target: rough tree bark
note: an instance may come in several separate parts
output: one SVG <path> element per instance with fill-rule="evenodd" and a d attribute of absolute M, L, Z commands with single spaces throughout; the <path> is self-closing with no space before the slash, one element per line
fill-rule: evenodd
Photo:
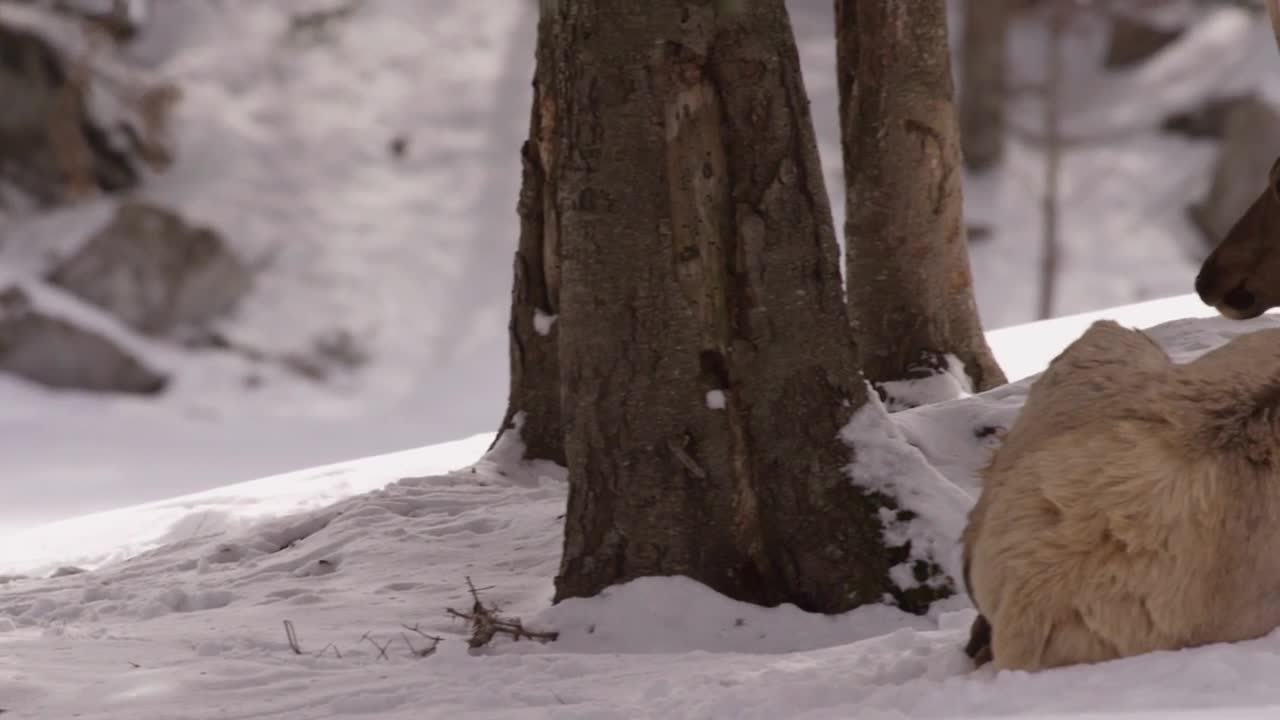
<path fill-rule="evenodd" d="M 558 215 L 554 205 L 555 189 L 551 179 L 554 166 L 552 136 L 556 131 L 556 107 L 548 90 L 555 82 L 553 70 L 562 64 L 552 34 L 552 25 L 545 17 L 539 22 L 537 52 L 529 137 L 521 148 L 522 182 L 517 208 L 520 221 L 519 241 L 513 264 L 513 282 L 509 332 L 510 382 L 508 407 L 495 444 L 508 432 L 516 432 L 525 446 L 525 458 L 550 460 L 563 465 L 565 460 L 560 411 L 557 314 L 559 305 Z"/>
<path fill-rule="evenodd" d="M 790 25 L 782 0 L 678 0 L 653 4 L 622 0 L 561 0 L 543 3 L 544 21 L 555 48 L 555 66 L 539 89 L 550 152 L 545 157 L 560 249 L 559 357 L 569 494 L 564 550 L 555 599 L 594 595 L 610 585 L 643 576 L 686 575 L 736 599 L 767 605 L 789 602 L 814 611 L 837 612 L 900 592 L 887 575 L 898 551 L 885 551 L 878 514 L 883 500 L 863 494 L 845 475 L 852 452 L 837 435 L 866 398 L 841 297 L 837 246 Z"/>
<path fill-rule="evenodd" d="M 936 367 L 941 356 L 950 353 L 962 361 L 974 389 L 987 389 L 1007 382 L 985 340 L 974 298 L 962 213 L 960 151 L 948 46 L 944 0 L 836 0 L 838 77 L 846 192 L 847 298 L 863 371 L 875 384 L 912 377 L 922 368 Z"/>
<path fill-rule="evenodd" d="M 1005 129 L 1007 39 L 1010 9 L 1008 0 L 966 0 L 963 9 L 963 28 L 959 117 L 963 161 L 968 168 L 977 172 L 985 171 L 998 164 L 1003 156 Z"/>

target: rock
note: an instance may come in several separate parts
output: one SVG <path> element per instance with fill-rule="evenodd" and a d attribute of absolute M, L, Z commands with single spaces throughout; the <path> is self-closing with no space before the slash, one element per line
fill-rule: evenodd
<path fill-rule="evenodd" d="M 1124 69 L 1140 63 L 1150 58 L 1181 36 L 1184 28 L 1162 28 L 1127 15 L 1119 15 L 1113 20 L 1110 38 L 1104 61 L 1104 67 L 1110 70 Z"/>
<path fill-rule="evenodd" d="M 1256 97 L 1248 93 L 1223 97 L 1211 98 L 1188 110 L 1170 115 L 1161 125 L 1162 130 L 1196 139 L 1221 139 L 1226 131 L 1226 121 L 1233 108 L 1243 103 L 1257 102 Z"/>
<path fill-rule="evenodd" d="M 127 7 L 59 11 L 43 5 L 6 3 L 0 23 L 0 128 L 0 172 L 6 191 L 15 190 L 27 201 L 41 208 L 67 204 L 103 193 L 121 192 L 139 185 L 142 165 L 160 171 L 172 164 L 173 138 L 169 127 L 172 108 L 182 96 L 174 83 L 156 78 L 125 59 L 114 45 L 98 43 L 104 31 L 115 38 L 128 34 L 138 14 L 129 15 Z M 92 69 L 86 69 L 82 47 L 93 46 Z"/>
<path fill-rule="evenodd" d="M 0 166 L 6 181 L 12 184 L 41 206 L 52 206 L 84 196 L 95 190 L 115 193 L 138 185 L 139 175 L 133 162 L 108 142 L 104 133 L 80 111 L 74 109 L 80 104 L 79 96 L 68 84 L 62 60 L 49 45 L 35 34 L 0 26 L 0 96 L 6 100 L 0 104 Z"/>
<path fill-rule="evenodd" d="M 151 369 L 110 339 L 58 317 L 45 314 L 33 306 L 28 295 L 18 287 L 12 287 L 0 292 L 0 370 L 52 388 L 151 395 L 161 392 L 168 384 L 167 376 Z"/>
<path fill-rule="evenodd" d="M 1268 184 L 1270 169 L 1280 152 L 1280 115 L 1267 103 L 1255 97 L 1235 103 L 1226 114 L 1223 137 L 1214 169 L 1212 183 L 1205 198 L 1187 209 L 1191 220 L 1203 233 L 1209 248 L 1213 248 L 1238 220 Z"/>
<path fill-rule="evenodd" d="M 137 37 L 147 19 L 147 7 L 143 2 L 111 0 L 55 0 L 54 8 L 62 13 L 80 16 L 102 30 L 113 40 L 118 43 L 126 43 Z"/>
<path fill-rule="evenodd" d="M 49 273 L 48 280 L 88 302 L 106 310 L 143 334 L 159 337 L 178 329 L 198 328 L 230 310 L 250 289 L 252 282 L 250 271 L 234 254 L 220 235 L 211 229 L 189 225 L 179 215 L 158 207 L 133 201 L 122 203 L 113 219 L 81 249 Z"/>

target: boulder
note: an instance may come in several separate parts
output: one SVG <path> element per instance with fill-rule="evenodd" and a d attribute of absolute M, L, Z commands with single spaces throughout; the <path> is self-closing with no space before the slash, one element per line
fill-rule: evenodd
<path fill-rule="evenodd" d="M 5 180 L 40 206 L 52 206 L 87 195 L 94 189 L 110 193 L 134 187 L 140 181 L 136 168 L 124 155 L 108 144 L 96 126 L 81 120 L 74 91 L 68 86 L 63 65 L 56 52 L 38 35 L 0 25 L 0 95 L 6 99 L 0 106 L 0 172 Z"/>
<path fill-rule="evenodd" d="M 19 288 L 11 287 L 0 292 L 0 370 L 52 388 L 151 395 L 161 392 L 169 382 L 167 376 L 150 368 L 107 337 L 76 325 L 65 319 L 46 314 L 35 308 L 27 294 Z"/>
<path fill-rule="evenodd" d="M 1271 167 L 1280 153 L 1280 114 L 1262 99 L 1252 97 L 1232 105 L 1226 116 L 1222 137 L 1210 187 L 1205 198 L 1188 209 L 1191 220 L 1203 233 L 1207 246 L 1205 253 L 1217 244 L 1267 186 Z"/>
<path fill-rule="evenodd" d="M 191 225 L 175 213 L 152 205 L 132 201 L 121 204 L 112 220 L 74 254 L 52 270 L 47 280 L 76 296 L 107 311 L 141 333 L 158 337 L 179 329 L 199 328 L 231 309 L 252 287 L 251 273 L 215 230 Z"/>
<path fill-rule="evenodd" d="M 100 194 L 124 191 L 139 185 L 143 166 L 159 171 L 169 167 L 174 157 L 169 115 L 182 94 L 175 84 L 153 77 L 125 60 L 116 47 L 94 43 L 109 20 L 107 15 L 90 10 L 61 12 L 42 5 L 0 2 L 0 139 L 0 174 L 7 192 L 16 190 L 22 198 L 39 207 L 59 206 Z M 107 34 L 128 33 L 123 23 L 138 14 L 122 13 Z M 90 56 L 84 53 L 85 46 L 97 48 Z"/>

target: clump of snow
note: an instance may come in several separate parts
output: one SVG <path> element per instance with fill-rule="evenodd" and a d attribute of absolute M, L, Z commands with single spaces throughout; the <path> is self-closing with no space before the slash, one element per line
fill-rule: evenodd
<path fill-rule="evenodd" d="M 706 392 L 705 401 L 707 409 L 720 410 L 725 409 L 727 402 L 727 397 L 724 390 L 713 390 Z"/>
<path fill-rule="evenodd" d="M 961 360 L 953 354 L 947 353 L 942 356 L 942 367 L 920 370 L 927 373 L 922 377 L 878 383 L 877 387 L 884 400 L 885 407 L 890 413 L 906 409 L 970 396 L 973 391 L 972 383 Z"/>
<path fill-rule="evenodd" d="M 927 463 L 975 499 L 980 491 L 977 475 L 1015 420 L 1026 398 L 1032 377 L 1023 381 L 993 389 L 980 395 L 981 402 L 962 399 L 911 409 L 891 415 L 895 427 L 905 441 L 920 452 Z"/>
<path fill-rule="evenodd" d="M 534 328 L 537 333 L 544 336 L 549 335 L 554 324 L 559 315 L 550 315 L 545 313 L 540 309 L 536 309 L 533 320 Z"/>
<path fill-rule="evenodd" d="M 903 591 L 920 586 L 912 570 L 916 562 L 935 563 L 952 579 L 962 578 L 959 542 L 968 509 L 976 499 L 929 464 L 921 450 L 909 444 L 875 393 L 869 389 L 867 402 L 857 410 L 841 432 L 841 438 L 852 448 L 854 460 L 846 469 L 852 481 L 866 489 L 896 499 L 899 510 L 882 509 L 881 514 L 885 543 L 891 547 L 910 546 L 909 560 L 891 569 L 891 577 Z M 945 582 L 945 578 L 930 576 L 923 581 L 929 583 Z"/>

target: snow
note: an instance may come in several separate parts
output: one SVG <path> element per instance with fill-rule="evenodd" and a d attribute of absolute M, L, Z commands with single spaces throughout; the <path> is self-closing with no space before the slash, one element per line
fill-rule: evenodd
<path fill-rule="evenodd" d="M 711 390 L 706 393 L 705 402 L 707 409 L 722 410 L 726 408 L 727 402 L 727 396 L 724 390 Z"/>
<path fill-rule="evenodd" d="M 889 412 L 971 395 L 974 389 L 962 361 L 952 354 L 945 354 L 942 359 L 945 365 L 925 377 L 903 381 L 889 381 L 878 384 L 879 390 L 884 394 Z"/>
<path fill-rule="evenodd" d="M 511 435 L 486 454 L 491 434 L 459 442 L 317 468 L 51 524 L 5 537 L 0 563 L 0 627 L 0 705 L 17 717 L 166 718 L 260 717 L 313 718 L 358 714 L 390 720 L 425 717 L 903 718 L 1085 717 L 1112 720 L 1270 717 L 1280 705 L 1280 632 L 1248 642 L 1161 653 L 1033 674 L 974 669 L 961 650 L 974 614 L 963 594 L 941 602 L 921 617 L 876 604 L 837 616 L 810 615 L 790 606 L 763 608 L 734 602 L 686 578 L 646 578 L 616 586 L 596 597 L 549 604 L 562 541 L 565 476 L 554 464 L 517 462 L 523 448 Z M 954 540 L 980 484 L 975 474 L 999 434 L 1016 416 L 1030 378 L 986 393 L 890 414 L 875 401 L 857 414 L 844 434 L 858 444 L 854 470 L 871 483 L 890 484 L 920 517 L 893 530 L 926 542 L 954 572 Z M 530 629 L 560 633 L 553 643 L 500 639 L 486 649 L 468 650 L 465 627 L 445 614 L 445 608 L 468 609 L 467 577 L 506 615 L 520 617 Z M 1242 333 L 1280 325 L 1280 315 L 1251 320 L 1179 319 L 1148 330 L 1181 363 Z M 1048 337 L 1041 326 L 1006 330 L 1008 348 Z M 416 656 L 428 641 L 405 627 L 444 638 L 434 655 Z M 302 654 L 290 651 L 283 623 L 295 627 Z M 1064 345 L 1076 336 L 1071 323 L 1053 342 Z M 61 566 L 80 566 L 88 572 L 58 574 Z"/>
<path fill-rule="evenodd" d="M 533 320 L 535 331 L 541 335 L 545 336 L 549 335 L 554 324 L 558 317 L 557 315 L 549 315 L 536 308 Z"/>
<path fill-rule="evenodd" d="M 1015 327 L 992 330 L 987 333 L 988 342 L 1010 382 L 1024 378 L 1039 371 L 1096 320 L 1110 319 L 1132 327 L 1147 327 L 1175 319 L 1200 318 L 1215 318 L 1218 312 L 1204 304 L 1193 293 L 1168 298 L 1059 317 Z"/>
<path fill-rule="evenodd" d="M 960 595 L 918 618 L 877 604 L 834 618 L 735 603 L 683 578 L 644 578 L 591 598 L 549 604 L 561 547 L 565 484 L 562 468 L 515 464 L 521 447 L 510 435 L 484 457 L 506 396 L 506 334 L 521 143 L 527 130 L 536 2 L 361 1 L 320 29 L 302 32 L 297 18 L 346 3 L 132 2 L 149 22 L 129 55 L 148 71 L 103 66 L 132 84 L 172 78 L 184 89 L 173 127 L 178 163 L 137 194 L 220 230 L 259 273 L 255 294 L 218 329 L 240 343 L 274 354 L 305 351 L 319 338 L 346 330 L 371 360 L 319 383 L 277 367 L 151 341 L 39 280 L 112 215 L 107 200 L 31 217 L 0 210 L 0 282 L 20 283 L 41 308 L 106 334 L 176 379 L 160 401 L 82 396 L 0 377 L 0 453 L 8 480 L 0 514 L 0 706 L 7 717 L 158 718 L 268 717 L 481 718 L 1090 718 L 1118 720 L 1274 717 L 1279 708 L 1280 636 L 1035 674 L 975 672 L 960 651 L 974 612 Z M 1214 146 L 1154 131 L 1163 116 L 1206 98 L 1250 89 L 1280 99 L 1280 75 L 1269 29 L 1237 8 L 1200 12 L 1183 38 L 1139 69 L 1106 75 L 1096 69 L 1103 35 L 1086 20 L 1071 32 L 1065 127 L 1074 140 L 1063 166 L 1063 265 L 1053 320 L 1018 327 L 1034 317 L 1043 158 L 1034 136 L 1040 107 L 1030 93 L 1014 104 L 1011 122 L 1019 130 L 997 172 L 965 179 L 966 215 L 995 233 L 970 245 L 977 299 L 993 350 L 1013 384 L 974 396 L 952 371 L 891 389 L 894 398 L 954 400 L 896 412 L 872 402 L 846 427 L 857 481 L 897 493 L 914 518 L 885 517 L 888 536 L 955 574 L 965 512 L 981 488 L 977 472 L 1021 407 L 1029 380 L 1098 317 L 1146 328 L 1181 362 L 1276 320 L 1224 321 L 1189 292 L 1203 245 L 1183 212 L 1206 188 Z M 837 227 L 844 225 L 830 2 L 789 0 Z M 462 627 L 443 611 L 468 606 L 467 576 L 505 613 L 561 634 L 555 643 L 505 642 L 471 653 Z M 1015 87 L 1035 82 L 1044 38 L 1028 25 L 1015 32 Z M 403 636 L 423 644 L 405 625 L 445 638 L 433 656 L 414 658 Z M 36 15 L 0 2 L 3 18 L 36 26 Z M 286 643 L 283 621 L 293 621 L 304 652 L 295 656 Z M 905 563 L 894 574 L 904 589 L 916 581 Z M 539 314 L 534 330 L 549 334 L 556 317 Z M 706 405 L 725 407 L 725 391 L 711 391 Z"/>
<path fill-rule="evenodd" d="M 443 444 L 296 471 L 132 507 L 91 514 L 9 533 L 0 547 L 0 575 L 22 573 L 45 574 L 59 564 L 90 568 L 128 558 L 166 543 L 238 530 L 264 519 L 324 508 L 343 498 L 377 489 L 406 475 L 430 475 L 469 465 L 493 442 L 488 434 Z"/>
<path fill-rule="evenodd" d="M 193 223 L 217 228 L 257 272 L 254 293 L 217 330 L 233 341 L 271 356 L 308 353 L 318 340 L 346 331 L 370 362 L 317 382 L 279 365 L 148 341 L 39 280 L 111 217 L 112 203 L 103 199 L 63 211 L 26 216 L 1 210 L 0 269 L 30 289 L 39 303 L 86 322 L 175 376 L 159 401 L 89 400 L 0 378 L 0 425 L 0 458 L 24 480 L 15 499 L 0 505 L 0 533 L 91 511 L 154 500 L 303 467 L 431 444 L 494 429 L 506 397 L 506 333 L 520 168 L 518 150 L 527 127 L 534 2 L 474 3 L 463 0 L 402 0 L 351 4 L 355 11 L 310 34 L 297 31 L 297 17 L 339 6 L 336 2 L 230 3 L 178 0 L 147 4 L 148 23 L 129 56 L 183 89 L 172 122 L 177 161 L 170 171 L 148 177 L 135 198 L 175 209 Z M 6 18 L 39 18 L 31 9 L 0 3 Z M 390 150 L 397 139 L 405 141 L 402 155 Z"/>
<path fill-rule="evenodd" d="M 976 493 L 968 493 L 959 485 L 938 473 L 920 450 L 907 442 L 906 438 L 894 425 L 893 418 L 870 388 L 867 402 L 841 431 L 841 437 L 851 448 L 854 458 L 847 470 L 851 480 L 871 491 L 883 493 L 898 500 L 902 510 L 910 511 L 910 519 L 902 520 L 896 511 L 881 509 L 886 545 L 896 547 L 911 543 L 910 559 L 892 569 L 892 579 L 901 590 L 908 590 L 919 585 L 912 572 L 912 565 L 917 561 L 937 563 L 952 578 L 963 577 L 959 541 L 968 509 L 976 499 Z"/>

